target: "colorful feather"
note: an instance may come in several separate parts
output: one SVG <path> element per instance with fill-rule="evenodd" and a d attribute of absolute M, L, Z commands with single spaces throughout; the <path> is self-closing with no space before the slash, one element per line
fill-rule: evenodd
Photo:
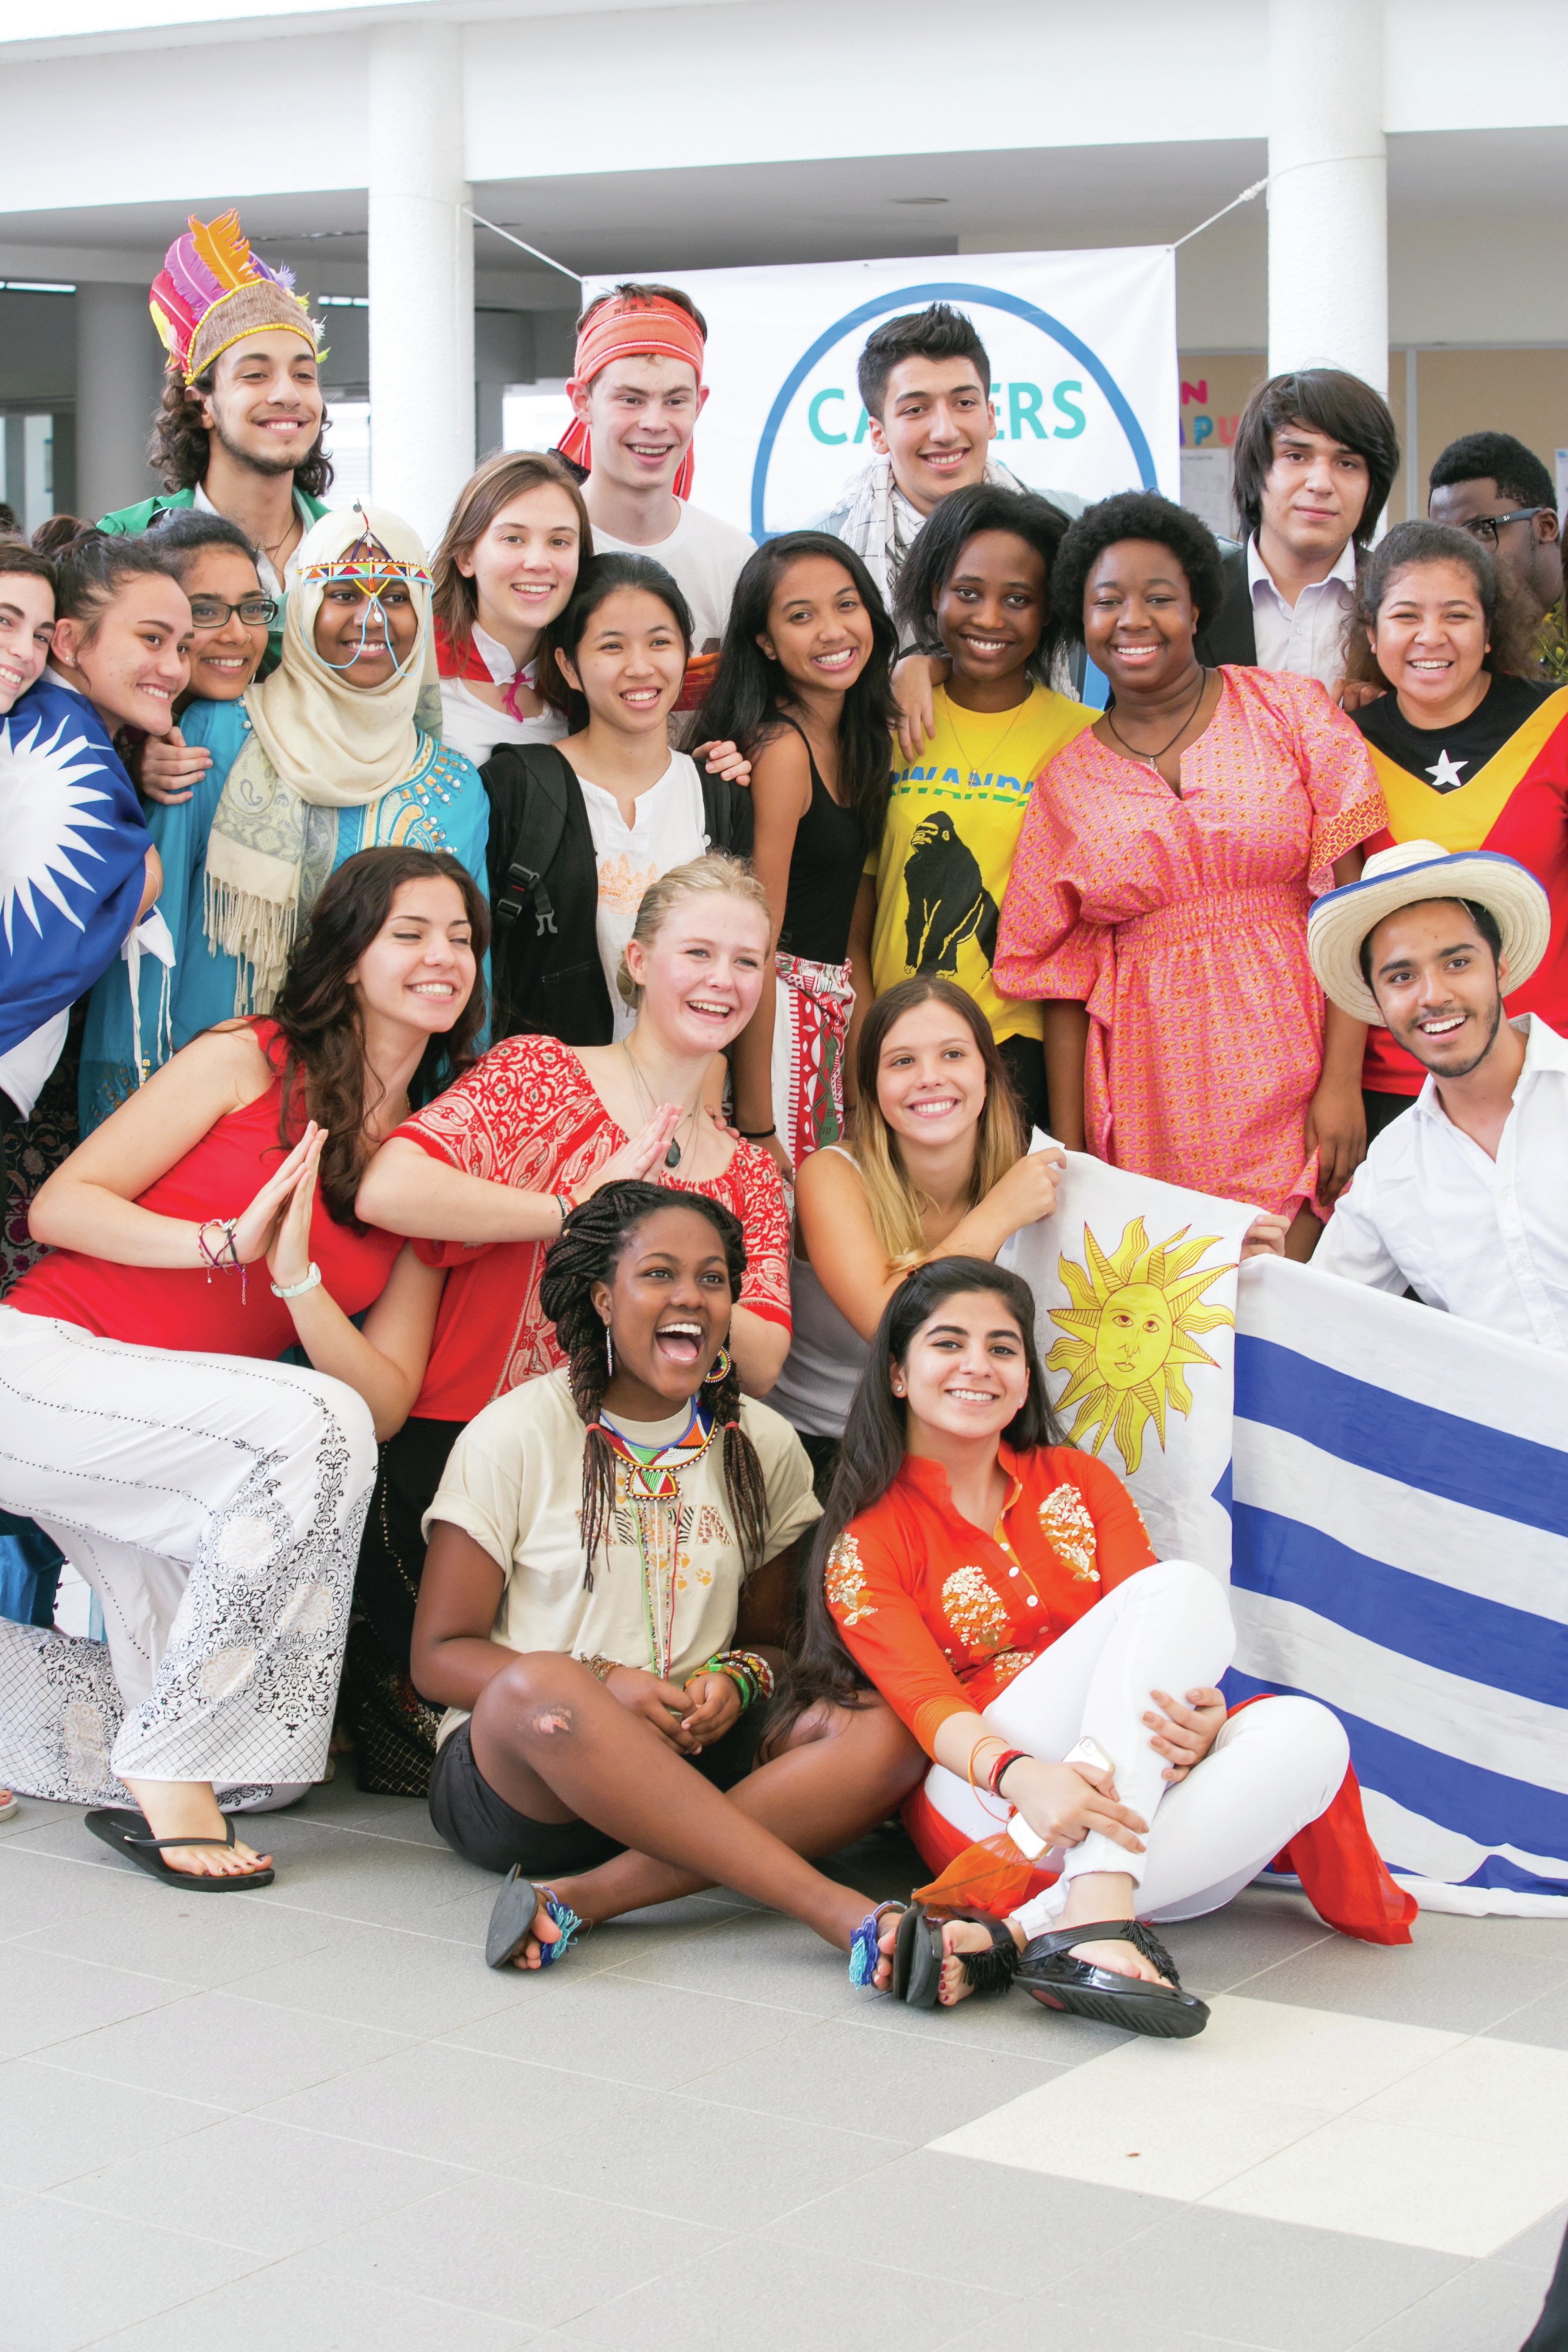
<path fill-rule="evenodd" d="M 249 245 L 242 231 L 238 213 L 235 209 L 205 225 L 192 216 L 188 222 L 194 254 L 211 273 L 220 295 L 255 279 L 259 274 L 254 264 Z"/>

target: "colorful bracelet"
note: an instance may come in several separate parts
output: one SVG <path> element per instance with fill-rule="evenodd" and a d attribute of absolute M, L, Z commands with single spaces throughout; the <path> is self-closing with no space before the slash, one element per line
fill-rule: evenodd
<path fill-rule="evenodd" d="M 238 1260 L 235 1238 L 238 1218 L 214 1218 L 203 1222 L 197 1228 L 198 1253 L 207 1267 L 206 1277 L 209 1286 L 214 1270 L 223 1273 L 238 1270 L 242 1278 L 242 1307 L 246 1304 L 246 1267 Z M 223 1236 L 215 1252 L 206 1239 L 208 1231 L 215 1226 Z"/>
<path fill-rule="evenodd" d="M 977 1790 L 976 1759 L 987 1746 L 993 1746 L 999 1750 L 1005 1750 L 1006 1744 L 999 1735 L 985 1735 L 971 1750 L 967 1768 L 967 1777 L 971 1790 Z"/>
<path fill-rule="evenodd" d="M 740 1695 L 743 1713 L 758 1700 L 771 1698 L 776 1686 L 776 1677 L 771 1664 L 757 1653 L 733 1649 L 710 1657 L 703 1671 L 726 1674 L 734 1681 Z"/>
<path fill-rule="evenodd" d="M 606 1684 L 609 1676 L 617 1667 L 620 1662 L 602 1654 L 574 1654 L 578 1662 L 583 1664 L 591 1674 L 602 1684 Z"/>
<path fill-rule="evenodd" d="M 1015 1762 L 1021 1760 L 1029 1760 L 1027 1752 L 1015 1748 L 1008 1748 L 991 1768 L 988 1777 L 988 1786 L 991 1793 L 999 1797 L 1001 1793 L 999 1783 L 1006 1770 Z"/>

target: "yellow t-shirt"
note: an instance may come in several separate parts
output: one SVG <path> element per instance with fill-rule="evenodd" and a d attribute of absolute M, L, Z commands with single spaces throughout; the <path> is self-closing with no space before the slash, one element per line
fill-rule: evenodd
<path fill-rule="evenodd" d="M 917 759 L 896 772 L 880 848 L 866 861 L 878 884 L 871 971 L 877 993 L 918 972 L 948 978 L 967 989 L 984 1011 L 997 1037 L 1043 1035 L 1041 1007 L 999 995 L 991 978 L 998 914 L 1032 783 L 1045 764 L 1099 714 L 1037 683 L 1025 702 L 998 715 L 975 712 L 952 705 L 944 688 L 935 694 L 936 732 Z"/>

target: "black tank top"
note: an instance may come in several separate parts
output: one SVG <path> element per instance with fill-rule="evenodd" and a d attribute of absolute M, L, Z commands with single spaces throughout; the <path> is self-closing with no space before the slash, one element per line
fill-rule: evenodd
<path fill-rule="evenodd" d="M 846 961 L 851 925 L 867 847 L 864 824 L 859 814 L 836 803 L 823 782 L 803 730 L 781 712 L 783 722 L 794 728 L 807 749 L 811 782 L 810 804 L 798 824 L 788 881 L 785 913 L 779 941 L 779 950 L 815 961 L 839 965 Z"/>

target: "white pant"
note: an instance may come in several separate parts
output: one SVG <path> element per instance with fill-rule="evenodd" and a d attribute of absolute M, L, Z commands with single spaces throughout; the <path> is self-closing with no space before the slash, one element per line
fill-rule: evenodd
<path fill-rule="evenodd" d="M 359 1543 L 376 1465 L 370 1409 L 346 1383 L 309 1370 L 252 1359 L 201 1356 L 100 1339 L 70 1324 L 0 1307 L 0 1505 L 37 1520 L 100 1598 L 108 1648 L 54 1631 L 0 1622 L 0 1777 L 24 1792 L 80 1802 L 124 1800 L 122 1778 L 209 1781 L 255 1797 L 319 1780 L 326 1765 Z"/>
<path fill-rule="evenodd" d="M 1166 1766 L 1142 1720 L 1156 1687 L 1183 1701 L 1189 1687 L 1216 1685 L 1232 1657 L 1235 1637 L 1225 1590 L 1212 1574 L 1188 1562 L 1173 1559 L 1140 1571 L 1108 1593 L 983 1710 L 986 1723 L 1031 1756 L 1060 1760 L 1084 1735 L 1093 1738 L 1114 1763 L 1117 1797 L 1150 1826 L 1139 1855 L 1098 1832 L 1041 1859 L 1040 1867 L 1062 1870 L 1056 1885 L 1014 1915 L 1030 1936 L 1054 1925 L 1074 1877 L 1092 1871 L 1127 1873 L 1138 1885 L 1138 1916 L 1169 1920 L 1197 1916 L 1223 1906 L 1333 1800 L 1349 1762 L 1348 1740 L 1335 1716 L 1316 1701 L 1291 1696 L 1263 1700 L 1227 1721 L 1205 1760 L 1174 1787 L 1161 1778 Z M 974 1841 L 997 1832 L 998 1803 L 977 1795 L 962 1778 L 934 1764 L 925 1784 L 927 1799 L 947 1822 Z"/>

